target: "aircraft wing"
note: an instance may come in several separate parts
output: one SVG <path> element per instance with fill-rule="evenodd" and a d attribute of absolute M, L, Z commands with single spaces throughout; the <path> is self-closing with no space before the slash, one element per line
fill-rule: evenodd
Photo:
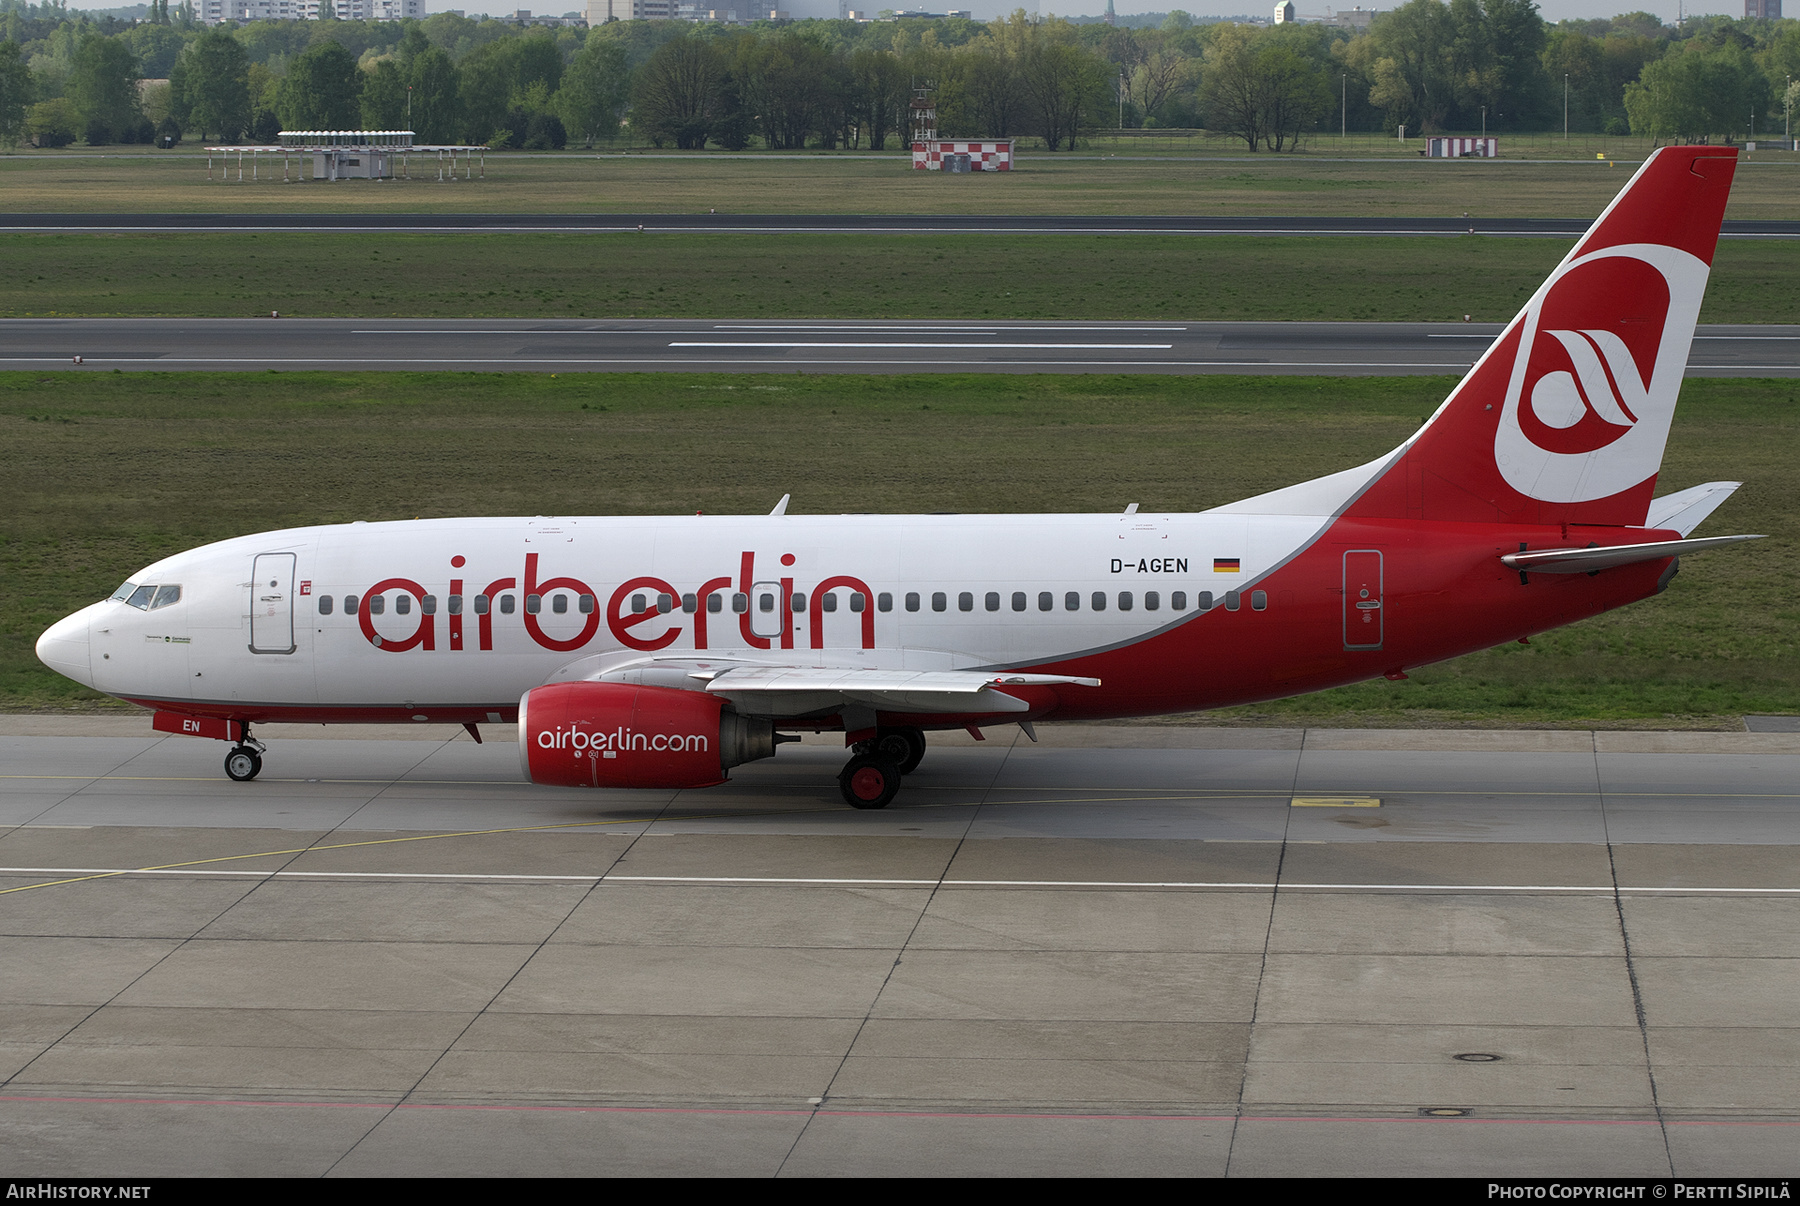
<path fill-rule="evenodd" d="M 725 697 L 746 714 L 787 717 L 852 710 L 921 713 L 1011 713 L 1028 711 L 1031 705 L 999 688 L 1012 686 L 1101 685 L 1097 678 L 998 671 L 944 669 L 918 670 L 856 666 L 799 665 L 748 659 L 688 655 L 677 657 L 638 657 L 625 661 L 598 659 L 565 667 L 552 681 L 580 679 L 702 690 Z"/>
<path fill-rule="evenodd" d="M 1686 540 L 1655 542 L 1605 547 L 1571 548 L 1504 554 L 1499 559 L 1510 568 L 1537 573 L 1586 573 L 1646 561 L 1679 556 L 1749 540 L 1765 538 L 1758 535 L 1736 535 Z"/>
<path fill-rule="evenodd" d="M 1100 679 L 1069 676 L 948 670 L 923 671 L 776 666 L 738 666 L 711 677 L 706 689 L 760 714 L 795 715 L 849 704 L 878 710 L 908 712 L 1025 712 L 1031 708 L 1027 702 L 996 688 L 1007 686 L 1046 685 L 1099 686 Z"/>

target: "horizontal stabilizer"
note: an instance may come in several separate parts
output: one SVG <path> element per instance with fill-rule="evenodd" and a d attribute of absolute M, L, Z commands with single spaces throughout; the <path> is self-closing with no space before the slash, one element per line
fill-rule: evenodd
<path fill-rule="evenodd" d="M 1743 484 L 1736 482 L 1710 482 L 1652 500 L 1644 526 L 1648 528 L 1678 531 L 1684 537 L 1688 535 Z"/>
<path fill-rule="evenodd" d="M 1501 561 L 1511 569 L 1536 573 L 1589 573 L 1604 569 L 1687 554 L 1764 537 L 1757 535 L 1734 535 L 1688 540 L 1666 541 L 1616 546 L 1532 551 L 1501 555 Z"/>

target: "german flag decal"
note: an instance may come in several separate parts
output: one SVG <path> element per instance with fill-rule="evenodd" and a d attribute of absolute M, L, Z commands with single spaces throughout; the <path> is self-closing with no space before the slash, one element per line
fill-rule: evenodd
<path fill-rule="evenodd" d="M 1230 573 L 1234 574 L 1240 572 L 1240 558 L 1213 558 L 1213 573 Z"/>

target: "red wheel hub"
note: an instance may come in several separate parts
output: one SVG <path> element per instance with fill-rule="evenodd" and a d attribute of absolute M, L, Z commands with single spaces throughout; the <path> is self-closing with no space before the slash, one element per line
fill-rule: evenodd
<path fill-rule="evenodd" d="M 886 786 L 885 776 L 878 768 L 866 766 L 857 770 L 851 777 L 851 790 L 859 799 L 872 800 L 879 798 Z"/>

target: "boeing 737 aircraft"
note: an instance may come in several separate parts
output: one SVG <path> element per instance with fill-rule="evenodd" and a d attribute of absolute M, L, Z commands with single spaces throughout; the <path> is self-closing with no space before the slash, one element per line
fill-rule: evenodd
<path fill-rule="evenodd" d="M 1752 537 L 1686 538 L 1738 485 L 1724 481 L 1652 498 L 1735 166 L 1734 149 L 1674 146 L 1656 151 L 1431 418 L 1396 451 L 1357 468 L 1193 515 L 792 516 L 700 517 L 449 519 L 307 527 L 229 539 L 147 565 L 113 595 L 54 624 L 37 642 L 38 657 L 67 677 L 153 710 L 156 730 L 228 740 L 227 775 L 256 778 L 265 748 L 251 731 L 259 722 L 420 722 L 517 725 L 522 771 L 534 783 L 584 787 L 685 788 L 721 784 L 732 766 L 770 756 L 797 731 L 841 730 L 851 755 L 838 780 L 849 805 L 883 808 L 924 754 L 927 731 L 1134 716 L 1248 703 L 1386 676 L 1566 624 L 1660 593 L 1686 553 Z"/>

